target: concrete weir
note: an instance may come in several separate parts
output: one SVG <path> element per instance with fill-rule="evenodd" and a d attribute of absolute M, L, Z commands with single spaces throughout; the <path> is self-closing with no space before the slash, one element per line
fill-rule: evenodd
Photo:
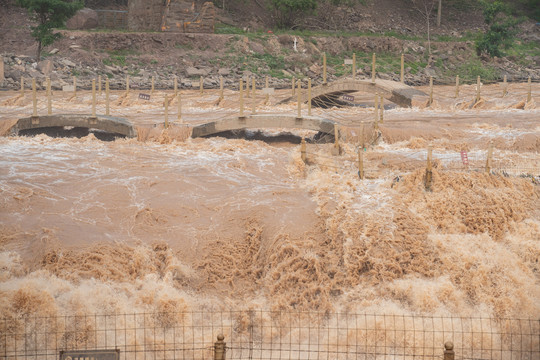
<path fill-rule="evenodd" d="M 253 128 L 261 129 L 262 128 L 282 128 L 303 129 L 323 132 L 324 133 L 333 134 L 334 130 L 334 121 L 312 116 L 298 118 L 293 115 L 273 114 L 258 114 L 232 118 L 203 124 L 192 127 L 192 138 L 207 136 L 220 133 L 226 131 Z"/>
<path fill-rule="evenodd" d="M 20 131 L 42 128 L 59 127 L 75 127 L 95 129 L 110 133 L 122 135 L 132 138 L 137 136 L 137 131 L 131 122 L 123 118 L 99 115 L 94 118 L 90 115 L 70 114 L 61 114 L 57 115 L 53 115 L 33 117 L 19 119 L 15 125 L 9 131 L 10 135 L 18 135 Z"/>

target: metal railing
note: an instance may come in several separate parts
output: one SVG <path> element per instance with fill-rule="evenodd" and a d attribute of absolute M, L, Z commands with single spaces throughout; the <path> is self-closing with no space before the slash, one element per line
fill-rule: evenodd
<path fill-rule="evenodd" d="M 214 355 L 214 343 L 219 333 L 225 336 L 227 359 L 306 359 L 320 360 L 341 359 L 442 359 L 445 342 L 452 342 L 456 359 L 470 359 L 531 360 L 540 358 L 540 319 L 502 319 L 475 317 L 447 317 L 408 315 L 335 313 L 250 310 L 242 311 L 209 311 L 165 313 L 98 314 L 40 317 L 25 316 L 4 318 L 0 326 L 0 360 L 17 359 L 56 360 L 61 351 L 111 349 L 120 350 L 120 360 L 211 359 Z"/>

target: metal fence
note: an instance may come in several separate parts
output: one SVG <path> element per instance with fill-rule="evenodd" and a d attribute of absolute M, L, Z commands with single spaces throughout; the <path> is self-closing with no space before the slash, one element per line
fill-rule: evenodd
<path fill-rule="evenodd" d="M 115 29 L 127 29 L 128 25 L 128 12 L 120 10 L 96 10 L 98 17 L 98 23 L 100 28 Z"/>
<path fill-rule="evenodd" d="M 115 349 L 120 351 L 120 360 L 164 360 L 180 358 L 194 360 L 211 359 L 218 334 L 224 334 L 226 345 L 226 359 L 305 359 L 309 360 L 350 359 L 442 359 L 445 342 L 453 341 L 456 359 L 500 359 L 533 360 L 540 359 L 540 319 L 510 319 L 418 316 L 414 315 L 362 314 L 271 311 L 198 311 L 167 313 L 97 314 L 43 317 L 14 317 L 3 319 L 0 328 L 0 360 L 17 359 L 56 360 L 61 351 Z"/>

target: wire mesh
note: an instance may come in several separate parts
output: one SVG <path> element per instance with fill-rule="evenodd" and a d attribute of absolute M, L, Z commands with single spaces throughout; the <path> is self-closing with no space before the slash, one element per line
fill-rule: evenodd
<path fill-rule="evenodd" d="M 502 319 L 475 317 L 444 317 L 409 315 L 332 313 L 252 310 L 240 311 L 206 311 L 202 310 L 174 313 L 91 314 L 62 316 L 40 317 L 25 316 L 3 319 L 0 334 L 0 358 L 4 360 L 18 358 L 48 360 L 56 360 L 60 351 L 111 349 L 119 349 L 121 360 L 141 359 L 162 360 L 182 358 L 196 360 L 213 358 L 213 346 L 218 334 L 224 334 L 226 343 L 226 359 L 309 359 L 318 360 L 341 359 L 433 359 L 442 357 L 444 342 L 453 341 L 457 359 L 501 359 L 531 360 L 540 358 L 540 319 Z"/>

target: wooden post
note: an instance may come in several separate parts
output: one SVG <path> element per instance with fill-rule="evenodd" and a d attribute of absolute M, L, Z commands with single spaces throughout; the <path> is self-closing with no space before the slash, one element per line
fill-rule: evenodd
<path fill-rule="evenodd" d="M 25 89 L 24 88 L 24 78 L 25 77 L 21 76 L 20 84 L 21 86 L 20 93 L 21 91 L 21 96 L 24 96 Z"/>
<path fill-rule="evenodd" d="M 255 85 L 255 79 L 253 76 L 252 83 L 252 90 L 251 94 L 252 100 L 252 114 L 255 114 L 256 112 L 256 102 Z"/>
<path fill-rule="evenodd" d="M 298 79 L 298 83 L 297 100 L 297 104 L 298 102 L 297 109 L 297 118 L 301 118 L 301 107 L 302 103 L 301 94 L 302 90 L 301 85 L 301 81 L 302 80 Z"/>
<path fill-rule="evenodd" d="M 182 123 L 181 113 L 182 109 L 181 102 L 181 96 L 180 92 L 178 92 L 177 97 L 177 108 L 178 106 L 177 113 L 177 119 L 179 123 Z"/>
<path fill-rule="evenodd" d="M 477 76 L 477 84 L 476 99 L 476 103 L 480 101 L 481 95 L 481 89 L 480 91 L 481 83 L 480 76 Z"/>
<path fill-rule="evenodd" d="M 255 98 L 256 94 L 256 82 L 255 75 L 252 79 L 252 86 L 251 90 L 252 90 L 251 94 L 252 98 Z"/>
<path fill-rule="evenodd" d="M 375 95 L 374 113 L 374 118 L 377 123 L 379 116 L 378 112 L 379 106 L 379 95 L 377 92 Z"/>
<path fill-rule="evenodd" d="M 48 110 L 47 113 L 48 115 L 52 115 L 52 96 L 51 81 L 49 77 L 47 77 L 47 106 Z"/>
<path fill-rule="evenodd" d="M 340 155 L 341 152 L 339 140 L 339 129 L 337 124 L 334 124 L 334 128 L 335 144 L 334 143 L 335 153 L 336 155 Z"/>
<path fill-rule="evenodd" d="M 433 77 L 430 76 L 430 84 L 429 101 L 429 102 L 430 107 L 433 102 Z"/>
<path fill-rule="evenodd" d="M 312 105 L 311 103 L 312 99 L 311 82 L 311 78 L 309 78 L 308 81 L 308 116 L 310 116 L 312 115 L 311 108 L 312 110 Z"/>
<path fill-rule="evenodd" d="M 293 94 L 290 96 L 294 96 L 295 94 L 296 79 L 293 75 L 292 79 L 292 83 L 291 90 L 292 90 L 291 94 Z"/>
<path fill-rule="evenodd" d="M 454 344 L 452 342 L 448 341 L 449 342 L 445 342 L 444 347 L 445 349 L 443 353 L 443 360 L 455 360 L 455 353 L 453 349 L 454 348 Z"/>
<path fill-rule="evenodd" d="M 109 79 L 107 76 L 105 87 L 106 87 L 105 92 L 106 90 L 106 115 L 109 116 L 110 114 L 110 90 L 109 83 Z"/>
<path fill-rule="evenodd" d="M 528 80 L 528 88 L 527 103 L 530 103 L 532 99 L 532 87 L 531 78 L 529 75 Z"/>
<path fill-rule="evenodd" d="M 103 95 L 102 94 L 102 80 L 101 75 L 98 75 L 98 88 L 99 96 Z"/>
<path fill-rule="evenodd" d="M 301 158 L 304 163 L 306 163 L 307 156 L 306 155 L 306 142 L 304 138 L 302 138 L 301 143 Z"/>
<path fill-rule="evenodd" d="M 92 81 L 92 118 L 95 118 L 96 116 L 96 81 L 94 78 Z"/>
<path fill-rule="evenodd" d="M 456 85 L 455 94 L 455 98 L 458 98 L 459 96 L 459 81 L 460 83 L 459 75 L 457 75 L 456 78 Z"/>
<path fill-rule="evenodd" d="M 401 59 L 400 76 L 400 82 L 403 83 L 404 83 L 404 54 L 401 54 Z"/>
<path fill-rule="evenodd" d="M 352 66 L 352 76 L 353 80 L 355 80 L 356 70 L 356 57 L 355 53 L 353 53 Z"/>
<path fill-rule="evenodd" d="M 175 76 L 174 79 L 174 95 L 176 96 L 178 93 L 178 85 L 177 76 Z"/>
<path fill-rule="evenodd" d="M 372 83 L 375 83 L 376 71 L 376 55 L 377 54 L 373 53 L 372 58 Z"/>
<path fill-rule="evenodd" d="M 380 99 L 380 122 L 383 123 L 384 121 L 384 98 L 381 92 Z"/>
<path fill-rule="evenodd" d="M 220 76 L 220 95 L 219 99 L 222 100 L 224 99 L 224 93 L 223 80 L 223 76 Z"/>
<path fill-rule="evenodd" d="M 165 106 L 165 111 L 164 116 L 165 114 L 165 119 L 164 126 L 166 130 L 168 127 L 168 105 L 169 99 L 168 101 L 168 96 L 169 95 L 165 94 L 165 100 L 164 104 Z"/>
<path fill-rule="evenodd" d="M 130 90 L 130 77 L 128 74 L 126 77 L 126 95 L 129 94 Z"/>
<path fill-rule="evenodd" d="M 248 98 L 250 97 L 250 78 L 249 75 L 246 79 L 245 88 L 245 97 Z"/>
<path fill-rule="evenodd" d="M 204 92 L 204 80 L 202 76 L 200 76 L 200 94 L 202 95 Z"/>
<path fill-rule="evenodd" d="M 323 53 L 323 85 L 327 84 L 327 64 L 326 53 Z"/>
<path fill-rule="evenodd" d="M 506 96 L 508 92 L 507 93 L 507 88 L 508 84 L 507 83 L 507 75 L 504 75 L 503 86 L 503 95 L 501 96 L 505 97 Z"/>
<path fill-rule="evenodd" d="M 488 151 L 486 163 L 485 172 L 489 174 L 491 172 L 492 166 L 493 148 L 493 144 L 491 141 L 488 148 Z"/>
<path fill-rule="evenodd" d="M 363 157 L 363 152 L 364 152 L 363 148 L 358 148 L 358 167 L 359 169 L 358 174 L 361 180 L 365 179 L 364 178 L 364 174 Z"/>
<path fill-rule="evenodd" d="M 432 185 L 432 146 L 430 145 L 428 146 L 427 159 L 427 163 L 425 177 L 424 179 L 426 192 L 427 191 L 431 191 Z"/>
<path fill-rule="evenodd" d="M 155 78 L 153 75 L 151 78 L 151 94 L 153 94 L 155 90 Z"/>
<path fill-rule="evenodd" d="M 33 113 L 32 117 L 36 117 L 38 116 L 37 109 L 37 98 L 36 81 L 34 77 L 32 80 L 32 90 L 33 108 Z"/>
<path fill-rule="evenodd" d="M 363 151 L 365 148 L 365 128 L 364 121 L 361 121 L 361 147 Z"/>
<path fill-rule="evenodd" d="M 268 89 L 269 87 L 269 80 L 268 76 L 266 76 L 265 81 L 265 88 Z M 269 101 L 269 94 L 267 93 L 265 97 L 265 103 L 266 105 Z"/>
<path fill-rule="evenodd" d="M 244 116 L 244 107 L 243 88 L 243 81 L 244 80 L 240 79 L 239 86 L 239 93 L 240 99 L 239 97 L 240 107 L 240 113 L 239 117 L 243 118 Z"/>
<path fill-rule="evenodd" d="M 214 359 L 212 360 L 225 360 L 226 356 L 226 343 L 224 342 L 224 338 L 223 334 L 218 334 L 217 339 L 218 341 L 215 342 L 214 347 Z"/>
<path fill-rule="evenodd" d="M 77 89 L 77 79 L 74 75 L 73 78 L 73 97 L 77 96 L 76 95 Z"/>

